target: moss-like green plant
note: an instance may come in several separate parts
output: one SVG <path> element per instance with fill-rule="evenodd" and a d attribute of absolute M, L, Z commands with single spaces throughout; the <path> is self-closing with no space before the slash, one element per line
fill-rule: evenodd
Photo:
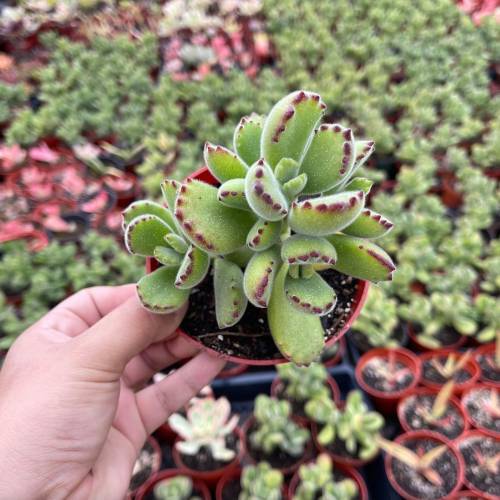
<path fill-rule="evenodd" d="M 292 456 L 297 457 L 304 453 L 305 446 L 310 437 L 309 432 L 306 428 L 301 427 L 291 419 L 291 407 L 289 402 L 284 400 L 280 401 L 269 397 L 263 394 L 259 394 L 255 400 L 254 415 L 256 422 L 255 430 L 250 433 L 248 437 L 252 446 L 257 449 L 261 450 L 267 454 L 271 454 L 276 450 L 280 450 Z"/>
<path fill-rule="evenodd" d="M 261 462 L 254 466 L 247 466 L 242 470 L 241 479 L 241 484 L 242 490 L 237 500 L 281 500 L 282 497 L 283 475 L 279 470 L 274 469 L 266 462 Z"/>
<path fill-rule="evenodd" d="M 370 240 L 383 236 L 392 228 L 392 223 L 382 216 L 366 208 L 364 202 L 372 182 L 353 176 L 374 150 L 373 142 L 355 140 L 352 130 L 336 124 L 320 124 L 325 107 L 319 95 L 298 90 L 276 103 L 265 120 L 255 115 L 242 118 L 234 133 L 234 152 L 222 146 L 205 145 L 204 156 L 209 170 L 220 183 L 218 188 L 191 178 L 184 182 L 164 181 L 162 188 L 167 208 L 147 202 L 136 203 L 125 212 L 125 237 L 128 250 L 139 255 L 154 257 L 165 265 L 139 282 L 138 293 L 145 307 L 158 312 L 176 310 L 186 300 L 190 289 L 204 278 L 213 259 L 217 322 L 220 328 L 229 328 L 241 319 L 249 301 L 256 307 L 268 309 L 268 324 L 276 344 L 284 356 L 300 364 L 308 364 L 319 356 L 324 344 L 324 331 L 320 318 L 334 310 L 337 294 L 319 274 L 322 269 L 331 268 L 358 278 L 377 282 L 391 279 L 395 267 L 388 255 Z M 243 250 L 251 257 L 243 262 L 244 271 L 230 256 Z M 174 240 L 183 239 L 182 251 L 171 244 Z M 181 258 L 188 242 L 188 261 Z"/>
<path fill-rule="evenodd" d="M 358 493 L 358 487 L 355 481 L 349 478 L 344 479 L 340 481 L 335 481 L 333 474 L 333 464 L 331 458 L 326 454 L 320 454 L 314 463 L 302 465 L 299 470 L 300 481 L 292 500 L 349 500 L 356 497 Z"/>

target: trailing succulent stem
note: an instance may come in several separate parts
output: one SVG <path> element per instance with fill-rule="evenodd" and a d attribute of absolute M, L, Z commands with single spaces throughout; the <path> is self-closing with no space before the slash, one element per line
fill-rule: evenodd
<path fill-rule="evenodd" d="M 190 290 L 204 279 L 213 260 L 217 320 L 220 328 L 230 327 L 242 319 L 249 301 L 254 307 L 267 308 L 270 333 L 283 356 L 299 364 L 308 364 L 318 358 L 324 345 L 324 331 L 320 318 L 332 312 L 336 304 L 336 293 L 319 274 L 326 269 L 333 269 L 363 280 L 377 281 L 391 280 L 395 267 L 389 255 L 370 240 L 382 237 L 392 229 L 392 222 L 365 206 L 372 181 L 354 175 L 374 151 L 374 142 L 355 139 L 353 131 L 338 124 L 321 123 L 326 107 L 318 93 L 296 91 L 281 99 L 265 118 L 254 115 L 242 118 L 235 131 L 232 151 L 222 146 L 205 143 L 204 154 L 206 165 L 220 185 L 216 187 L 197 180 L 188 179 L 183 182 L 165 180 L 161 185 L 166 207 L 145 201 L 133 204 L 124 213 L 125 236 L 127 247 L 132 253 L 155 258 L 164 266 L 138 282 L 139 297 L 146 308 L 156 312 L 169 312 L 179 308 L 187 298 Z"/>

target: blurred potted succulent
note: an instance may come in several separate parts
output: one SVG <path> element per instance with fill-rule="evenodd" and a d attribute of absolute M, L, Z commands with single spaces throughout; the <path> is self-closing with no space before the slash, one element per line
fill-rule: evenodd
<path fill-rule="evenodd" d="M 339 341 L 325 347 L 321 354 L 320 358 L 321 362 L 325 367 L 329 368 L 340 364 L 343 360 L 346 353 L 346 342 L 345 337 L 340 337 Z"/>
<path fill-rule="evenodd" d="M 216 491 L 216 500 L 281 500 L 286 497 L 283 493 L 284 476 L 279 470 L 273 468 L 266 462 L 261 462 L 257 464 L 245 466 L 242 470 L 233 471 L 227 474 L 219 481 Z"/>
<path fill-rule="evenodd" d="M 439 433 L 452 440 L 456 439 L 468 429 L 469 425 L 467 420 L 458 400 L 453 397 L 454 382 L 450 381 L 443 385 L 441 389 L 437 394 L 430 389 L 420 388 L 414 389 L 412 394 L 401 400 L 398 405 L 397 412 L 400 423 L 405 432 L 425 429 Z"/>
<path fill-rule="evenodd" d="M 0 146 L 0 174 L 4 175 L 9 174 L 19 169 L 23 166 L 26 159 L 27 155 L 26 151 L 22 149 L 19 145 L 15 144 L 13 145 L 4 145 Z"/>
<path fill-rule="evenodd" d="M 463 353 L 453 351 L 448 349 L 444 349 L 426 352 L 420 356 L 422 367 L 422 374 L 420 382 L 425 386 L 437 391 L 446 383 L 451 380 L 454 382 L 454 393 L 460 394 L 470 387 L 474 385 L 478 379 L 480 371 L 474 359 L 470 350 Z"/>
<path fill-rule="evenodd" d="M 138 296 L 145 307 L 158 313 L 176 310 L 190 297 L 191 307 L 182 326 L 190 338 L 219 353 L 249 363 L 277 363 L 288 359 L 300 364 L 308 364 L 318 358 L 327 340 L 333 342 L 342 335 L 358 313 L 366 287 L 366 280 L 377 282 L 391 279 L 395 267 L 388 255 L 370 240 L 384 235 L 393 227 L 390 221 L 365 207 L 366 192 L 372 184 L 365 179 L 352 177 L 374 150 L 373 141 L 354 141 L 352 130 L 336 124 L 319 124 L 326 107 L 319 95 L 299 90 L 287 96 L 274 106 L 265 120 L 258 116 L 244 117 L 235 130 L 234 144 L 237 154 L 221 146 L 205 144 L 205 158 L 209 171 L 203 170 L 182 183 L 166 180 L 162 186 L 167 208 L 146 201 L 134 204 L 124 212 L 125 239 L 129 252 L 157 259 L 151 268 L 163 265 L 138 282 Z M 185 241 L 180 252 L 166 243 L 165 238 Z M 213 280 L 205 278 L 212 262 Z"/>
<path fill-rule="evenodd" d="M 349 466 L 360 466 L 374 459 L 379 450 L 375 441 L 384 425 L 384 419 L 379 413 L 369 410 L 363 399 L 361 391 L 353 390 L 348 395 L 345 403 L 337 405 L 327 396 L 323 395 L 309 401 L 306 405 L 306 413 L 321 429 L 313 428 L 313 434 L 318 448 L 332 456 L 335 462 Z"/>
<path fill-rule="evenodd" d="M 311 449 L 310 433 L 307 429 L 292 420 L 290 403 L 287 401 L 274 399 L 260 393 L 255 400 L 254 412 L 251 418 L 247 420 L 242 429 L 245 437 L 246 454 L 251 461 L 255 463 L 266 461 L 274 468 L 279 469 L 284 475 L 291 474 L 307 459 Z"/>
<path fill-rule="evenodd" d="M 301 466 L 292 479 L 289 490 L 289 498 L 295 500 L 313 500 L 318 499 L 345 500 L 359 499 L 364 500 L 368 500 L 368 493 L 366 487 L 362 478 L 355 469 L 343 467 L 337 464 L 333 465 L 331 458 L 325 453 L 318 455 L 315 462 L 301 465 Z"/>
<path fill-rule="evenodd" d="M 241 451 L 241 433 L 237 427 L 238 415 L 231 416 L 230 402 L 224 397 L 217 399 L 209 398 L 196 398 L 187 410 L 185 416 L 175 413 L 169 417 L 168 422 L 170 426 L 181 438 L 176 441 L 173 451 L 173 458 L 176 465 L 180 470 L 187 470 L 191 476 L 214 485 L 226 471 L 237 467 Z"/>
<path fill-rule="evenodd" d="M 140 488 L 135 497 L 136 500 L 169 500 L 173 499 L 180 500 L 210 500 L 211 496 L 208 488 L 202 481 L 194 479 L 183 471 L 175 469 L 167 469 L 159 472 L 151 478 Z"/>
<path fill-rule="evenodd" d="M 307 402 L 315 397 L 324 396 L 330 397 L 335 401 L 340 401 L 340 390 L 334 380 L 328 373 L 325 367 L 319 363 L 313 363 L 306 367 L 297 366 L 292 363 L 277 365 L 278 377 L 274 379 L 271 388 L 271 395 L 279 399 L 285 399 L 289 401 L 292 407 L 292 413 L 295 417 L 307 419 L 304 408 Z"/>
<path fill-rule="evenodd" d="M 489 436 L 485 436 L 482 432 L 475 430 L 468 432 L 459 439 L 457 445 L 464 460 L 465 468 L 464 482 L 467 486 L 474 494 L 474 498 L 486 498 L 491 500 L 495 500 L 500 497 L 500 483 L 499 479 L 500 469 L 500 439 Z"/>
<path fill-rule="evenodd" d="M 134 495 L 143 484 L 160 470 L 162 455 L 160 446 L 154 438 L 151 435 L 146 441 L 134 465 L 128 491 L 128 495 Z"/>
<path fill-rule="evenodd" d="M 409 394 L 417 385 L 421 376 L 421 364 L 419 358 L 411 352 L 403 348 L 393 349 L 378 348 L 365 353 L 358 362 L 355 369 L 356 382 L 374 401 L 376 406 L 382 413 L 389 414 L 394 412 L 399 400 Z"/>
<path fill-rule="evenodd" d="M 424 431 L 415 431 L 400 435 L 393 443 L 379 437 L 378 444 L 386 452 L 385 463 L 385 469 L 391 484 L 399 495 L 408 500 L 415 500 L 425 498 L 434 499 L 447 498 L 459 490 L 463 482 L 464 470 L 463 460 L 460 454 L 451 441 L 435 433 Z"/>
<path fill-rule="evenodd" d="M 475 354 L 475 359 L 481 371 L 480 378 L 481 382 L 487 385 L 497 385 L 500 381 L 500 329 L 496 335 L 496 342 L 494 343 L 487 344 L 476 349 Z"/>
<path fill-rule="evenodd" d="M 480 430 L 486 434 L 495 437 L 500 437 L 500 399 L 498 393 L 500 388 L 484 386 L 478 384 L 469 389 L 462 395 L 461 404 L 467 418 L 472 426 Z"/>

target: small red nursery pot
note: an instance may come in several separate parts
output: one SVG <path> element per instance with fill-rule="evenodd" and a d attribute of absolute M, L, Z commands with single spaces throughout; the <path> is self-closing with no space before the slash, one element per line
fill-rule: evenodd
<path fill-rule="evenodd" d="M 485 434 L 493 437 L 500 438 L 500 402 L 499 387 L 492 387 L 480 384 L 477 384 L 462 394 L 461 405 L 463 410 L 471 426 L 480 430 Z"/>
<path fill-rule="evenodd" d="M 223 379 L 237 376 L 243 373 L 248 369 L 248 365 L 246 365 L 239 363 L 227 362 L 222 371 L 218 374 L 217 378 Z"/>
<path fill-rule="evenodd" d="M 495 359 L 496 351 L 496 347 L 495 343 L 490 343 L 480 347 L 475 350 L 475 359 L 480 371 L 480 380 L 483 384 L 497 388 L 500 383 L 500 367 L 496 365 Z"/>
<path fill-rule="evenodd" d="M 203 349 L 217 357 L 236 363 L 259 366 L 266 365 L 273 365 L 288 362 L 279 352 L 266 328 L 262 329 L 260 325 L 267 325 L 267 318 L 266 309 L 257 308 L 250 304 L 238 325 L 238 342 L 231 344 L 230 352 L 224 349 L 223 341 L 224 337 L 224 331 L 219 331 L 217 324 L 210 326 L 206 320 L 203 325 L 198 318 L 188 312 L 178 331 L 186 340 L 199 349 Z M 367 295 L 369 282 L 348 277 L 351 296 L 348 303 L 343 306 L 339 307 L 339 302 L 328 319 L 331 324 L 340 324 L 336 331 L 330 332 L 331 328 L 327 327 L 328 333 L 325 333 L 325 348 L 339 341 L 349 329 L 360 313 Z M 203 167 L 188 177 L 188 179 L 198 180 L 214 186 L 218 185 L 216 179 L 212 176 L 207 167 Z M 192 293 L 190 297 L 190 309 L 197 310 L 196 300 L 201 301 L 198 307 L 206 309 L 206 301 L 212 301 L 213 288 L 210 284 L 210 295 L 208 299 L 200 294 L 200 300 Z M 161 265 L 155 258 L 146 258 L 146 272 L 151 273 Z M 260 353 L 255 357 L 249 357 L 248 353 L 256 344 Z M 332 279 L 346 281 L 345 275 L 334 274 Z M 342 310 L 341 316 L 335 314 L 335 310 Z M 234 328 L 230 333 L 234 336 Z"/>
<path fill-rule="evenodd" d="M 189 476 L 204 482 L 211 487 L 215 486 L 221 477 L 227 472 L 236 469 L 240 463 L 244 453 L 244 438 L 241 428 L 236 427 L 233 433 L 237 438 L 237 451 L 234 459 L 226 464 L 210 470 L 198 470 L 193 468 L 188 464 L 186 463 L 186 459 L 179 451 L 175 445 L 172 448 L 172 456 L 175 464 L 178 469 L 183 472 L 186 471 Z M 195 458 L 199 458 L 201 453 L 198 453 Z"/>
<path fill-rule="evenodd" d="M 487 497 L 483 495 L 481 495 L 473 491 L 463 490 L 449 497 L 449 500 L 478 500 L 486 499 Z"/>
<path fill-rule="evenodd" d="M 500 496 L 500 483 L 498 479 L 498 457 L 500 453 L 500 438 L 495 438 L 487 435 L 475 429 L 464 434 L 461 438 L 456 441 L 457 446 L 464 460 L 465 468 L 464 482 L 471 494 L 468 496 L 462 493 L 462 498 L 482 498 L 492 500 L 497 500 Z"/>
<path fill-rule="evenodd" d="M 422 373 L 420 381 L 421 384 L 437 392 L 449 380 L 454 379 L 454 393 L 460 395 L 469 388 L 475 385 L 480 375 L 480 369 L 472 355 L 450 349 L 441 349 L 424 353 L 419 356 L 422 364 Z M 451 355 L 454 359 L 454 365 L 447 366 L 447 360 Z"/>
<path fill-rule="evenodd" d="M 443 453 L 432 460 L 429 466 L 425 468 L 425 474 L 418 472 L 386 452 L 384 461 L 386 473 L 392 486 L 400 496 L 407 500 L 436 499 L 448 499 L 457 493 L 463 484 L 464 474 L 464 464 L 462 456 L 453 442 L 436 433 L 427 431 L 414 431 L 399 435 L 395 440 L 396 444 L 402 445 L 412 451 L 417 460 L 421 458 L 434 449 L 444 445 L 446 448 Z M 436 484 L 430 482 L 427 478 L 427 474 L 435 480 Z"/>
<path fill-rule="evenodd" d="M 400 424 L 405 432 L 409 432 L 419 430 L 428 430 L 439 433 L 452 440 L 457 439 L 465 433 L 469 428 L 469 423 L 462 408 L 458 399 L 452 397 L 448 400 L 446 412 L 438 418 L 434 419 L 432 415 L 432 409 L 437 397 L 437 393 L 431 389 L 425 388 L 415 388 L 411 394 L 400 400 L 397 409 L 397 413 Z"/>
<path fill-rule="evenodd" d="M 340 472 L 338 480 L 345 479 L 352 479 L 356 484 L 358 488 L 358 500 L 368 500 L 369 498 L 367 486 L 361 474 L 353 467 L 348 466 L 335 462 L 333 466 L 334 470 Z M 299 471 L 297 471 L 292 478 L 288 492 L 288 498 L 292 500 L 300 483 Z"/>
<path fill-rule="evenodd" d="M 313 443 L 310 438 L 307 442 L 303 455 L 292 462 L 284 464 L 285 457 L 282 455 L 274 458 L 263 456 L 256 456 L 252 450 L 249 441 L 249 435 L 255 423 L 255 419 L 252 415 L 244 424 L 242 427 L 244 451 L 244 457 L 249 460 L 252 464 L 256 464 L 262 461 L 268 462 L 274 469 L 278 469 L 285 476 L 291 476 L 302 464 L 311 459 L 313 452 Z M 305 425 L 296 419 L 293 420 L 301 427 L 306 427 Z"/>
<path fill-rule="evenodd" d="M 394 413 L 396 409 L 398 401 L 410 394 L 417 385 L 421 375 L 421 364 L 419 358 L 410 351 L 402 348 L 392 349 L 378 348 L 365 353 L 359 360 L 355 370 L 355 376 L 358 384 L 373 400 L 378 410 L 387 415 Z"/>
<path fill-rule="evenodd" d="M 192 476 L 188 472 L 175 469 L 167 469 L 158 472 L 145 483 L 136 493 L 135 500 L 146 500 L 152 496 L 156 485 L 163 480 L 183 476 L 189 477 L 193 482 L 193 494 L 200 496 L 204 500 L 211 500 L 211 495 L 207 486 L 203 481 L 199 480 Z"/>
<path fill-rule="evenodd" d="M 442 342 L 442 348 L 444 349 L 457 350 L 461 347 L 466 343 L 468 337 L 460 334 L 454 330 L 443 330 L 442 335 L 444 336 L 440 339 Z M 425 352 L 429 351 L 433 351 L 433 349 L 421 343 L 417 337 L 417 333 L 413 324 L 409 322 L 407 325 L 408 327 L 408 332 L 410 343 L 415 350 Z M 439 333 L 438 336 L 439 339 Z"/>
<path fill-rule="evenodd" d="M 145 484 L 159 471 L 161 465 L 162 457 L 161 449 L 157 441 L 151 436 L 149 436 L 141 451 L 134 467 L 129 487 L 128 496 L 127 498 L 132 498 L 139 490 Z"/>

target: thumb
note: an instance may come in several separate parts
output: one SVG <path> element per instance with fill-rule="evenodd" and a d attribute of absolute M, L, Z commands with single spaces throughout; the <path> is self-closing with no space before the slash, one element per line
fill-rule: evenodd
<path fill-rule="evenodd" d="M 175 333 L 183 318 L 187 308 L 187 303 L 179 310 L 169 314 L 154 314 L 142 307 L 137 296 L 133 296 L 121 305 L 113 310 L 82 334 L 74 339 L 77 343 L 84 359 L 90 362 L 90 366 L 97 369 L 114 372 L 121 375 L 126 364 L 135 356 L 144 350 L 151 344 L 172 337 Z"/>

